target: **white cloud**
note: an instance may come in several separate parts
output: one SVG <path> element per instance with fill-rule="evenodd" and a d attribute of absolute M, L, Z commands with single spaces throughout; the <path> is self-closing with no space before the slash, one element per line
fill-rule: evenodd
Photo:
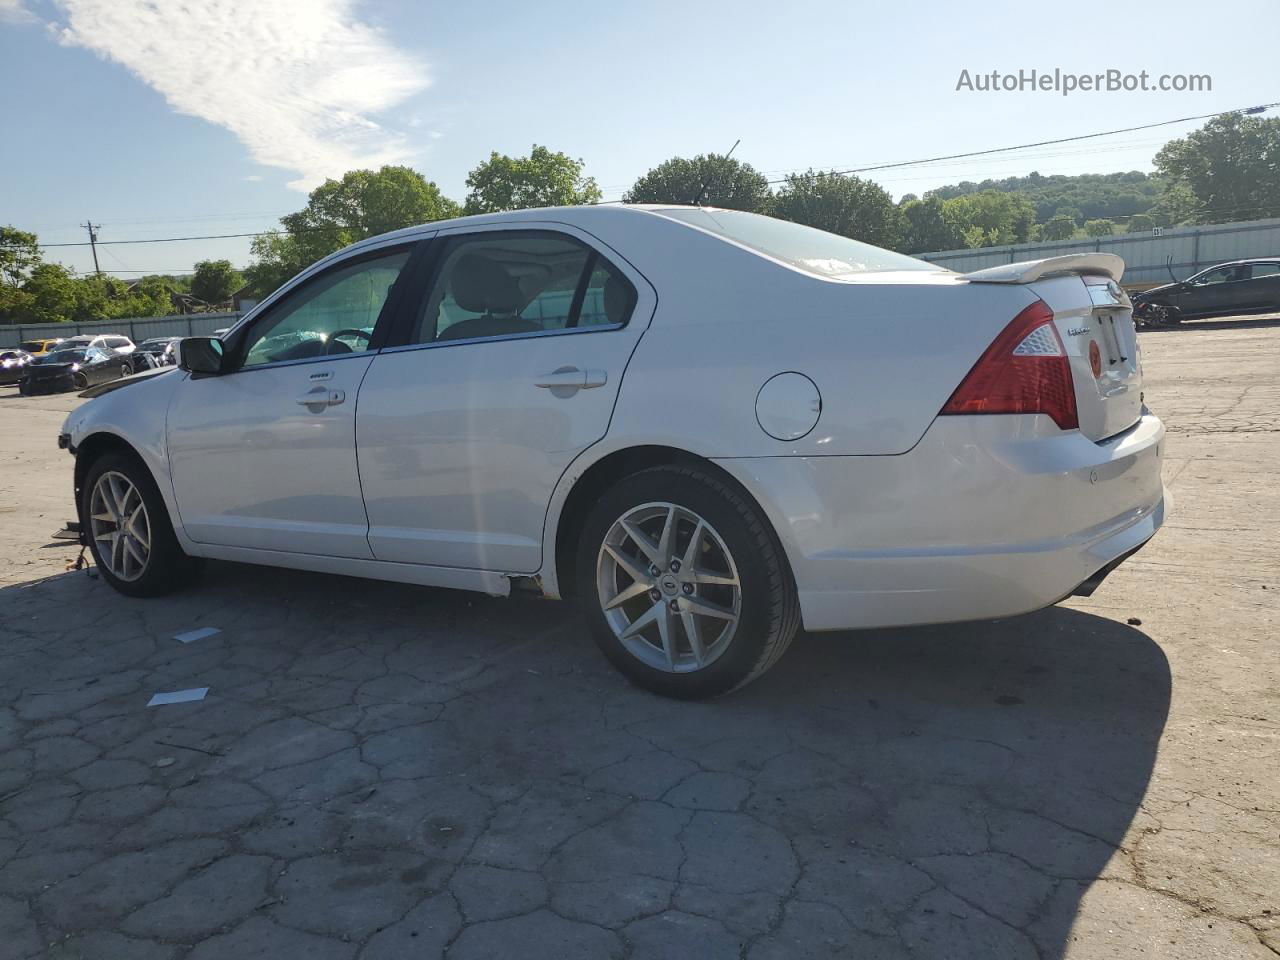
<path fill-rule="evenodd" d="M 26 9 L 22 0 L 0 0 L 0 22 L 19 23 L 34 22 L 36 19 L 32 13 Z"/>
<path fill-rule="evenodd" d="M 249 182 L 259 182 L 263 180 L 263 176 L 255 174 L 244 176 L 242 180 Z"/>
<path fill-rule="evenodd" d="M 379 30 L 357 20 L 353 0 L 204 0 L 195 4 L 150 0 L 58 0 L 67 17 L 58 35 L 63 44 L 84 47 L 123 65 L 165 97 L 171 108 L 229 129 L 245 144 L 254 162 L 299 173 L 289 186 L 304 191 L 351 169 L 405 161 L 410 153 L 404 136 L 382 126 L 372 118 L 425 88 L 430 83 L 424 64 L 391 44 Z M 0 0 L 2 10 L 21 0 Z"/>

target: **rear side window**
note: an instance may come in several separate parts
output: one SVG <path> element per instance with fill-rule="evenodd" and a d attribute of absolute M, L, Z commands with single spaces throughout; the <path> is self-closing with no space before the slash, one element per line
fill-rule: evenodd
<path fill-rule="evenodd" d="M 600 254 L 569 236 L 543 231 L 506 232 L 464 235 L 448 239 L 439 255 L 439 265 L 408 342 L 414 344 L 531 335 L 588 327 L 619 326 L 626 323 L 637 299 L 631 283 Z"/>
<path fill-rule="evenodd" d="M 1275 277 L 1280 276 L 1280 263 L 1256 263 L 1252 265 L 1252 279 L 1258 279 L 1268 277 Z"/>
<path fill-rule="evenodd" d="M 699 228 L 811 273 L 834 278 L 854 274 L 884 271 L 942 271 L 937 265 L 896 253 L 855 240 L 792 222 L 740 211 L 697 208 L 670 208 L 653 211 L 661 215 Z"/>

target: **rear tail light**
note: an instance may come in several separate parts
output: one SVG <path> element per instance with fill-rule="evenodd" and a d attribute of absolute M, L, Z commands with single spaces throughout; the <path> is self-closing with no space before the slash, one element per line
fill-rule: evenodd
<path fill-rule="evenodd" d="M 942 415 L 1044 413 L 1063 430 L 1076 429 L 1079 425 L 1074 389 L 1068 358 L 1053 322 L 1053 313 L 1043 301 L 1038 300 L 1018 314 L 987 349 L 942 409 Z"/>

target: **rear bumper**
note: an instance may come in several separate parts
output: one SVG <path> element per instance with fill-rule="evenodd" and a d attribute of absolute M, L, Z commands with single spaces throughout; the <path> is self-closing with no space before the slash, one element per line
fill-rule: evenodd
<path fill-rule="evenodd" d="M 1106 566 L 1142 546 L 1162 525 L 1168 501 L 1161 479 L 1162 422 L 1147 413 L 1133 427 L 1104 443 L 1094 443 L 1076 432 L 1062 433 L 1044 416 L 940 417 L 913 450 L 900 456 L 730 459 L 718 461 L 747 487 L 768 512 L 792 565 L 806 629 L 818 631 L 996 618 L 1028 612 L 1064 599 Z"/>

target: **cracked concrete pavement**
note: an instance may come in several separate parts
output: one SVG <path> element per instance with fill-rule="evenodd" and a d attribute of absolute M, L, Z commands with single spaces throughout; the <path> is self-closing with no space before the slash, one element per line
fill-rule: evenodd
<path fill-rule="evenodd" d="M 773 673 L 714 704 L 670 703 L 629 687 L 596 653 L 568 606 L 214 563 L 196 588 L 156 601 L 127 600 L 83 573 L 62 572 L 76 550 L 49 538 L 70 515 L 71 460 L 53 441 L 73 397 L 26 399 L 0 392 L 0 518 L 9 548 L 0 562 L 0 957 L 77 958 L 542 958 L 1265 958 L 1280 955 L 1280 550 L 1280 322 L 1206 323 L 1142 334 L 1148 401 L 1169 423 L 1166 468 L 1176 507 L 1164 531 L 1090 598 L 1004 622 L 801 637 Z M 152 692 L 208 685 L 203 702 L 146 708 Z M 222 633 L 184 647 L 172 635 L 206 625 Z"/>

